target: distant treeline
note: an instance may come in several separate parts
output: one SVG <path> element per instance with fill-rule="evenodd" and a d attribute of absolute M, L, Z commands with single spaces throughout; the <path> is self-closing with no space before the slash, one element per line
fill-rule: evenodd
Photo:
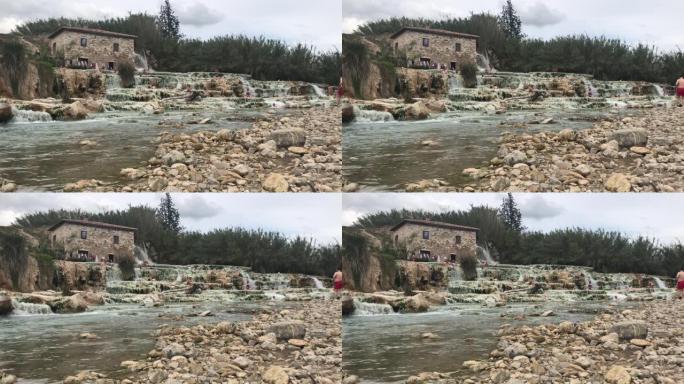
<path fill-rule="evenodd" d="M 137 228 L 136 237 L 136 244 L 147 249 L 153 260 L 158 263 L 183 264 L 206 264 L 231 265 L 251 267 L 255 272 L 268 273 L 274 272 L 310 274 L 328 276 L 334 273 L 340 262 L 340 251 L 338 245 L 318 245 L 311 240 L 298 237 L 291 240 L 279 233 L 237 228 L 222 229 L 204 233 L 182 231 L 178 233 L 165 228 L 155 209 L 145 206 L 137 206 L 122 210 L 95 213 L 79 210 L 54 210 L 28 214 L 17 219 L 16 225 L 33 232 L 38 229 L 44 229 L 64 219 L 83 219 L 133 227 Z"/>
<path fill-rule="evenodd" d="M 643 237 L 632 239 L 617 232 L 571 228 L 552 231 L 548 233 L 512 230 L 504 223 L 497 209 L 484 206 L 475 206 L 465 211 L 433 212 L 418 210 L 395 210 L 370 214 L 358 219 L 356 227 L 371 228 L 395 225 L 405 218 L 425 219 L 480 228 L 478 235 L 478 244 L 488 248 L 499 262 L 514 264 L 555 264 L 593 267 L 597 272 L 612 273 L 642 273 L 667 276 L 674 276 L 684 265 L 684 248 L 683 244 L 663 245 L 654 240 Z"/>
<path fill-rule="evenodd" d="M 338 83 L 341 70 L 341 60 L 339 51 L 317 52 L 314 48 L 300 44 L 289 47 L 285 42 L 261 37 L 250 37 L 239 35 L 217 37 L 207 40 L 165 37 L 160 30 L 154 16 L 143 13 L 122 17 L 98 20 L 63 18 L 53 18 L 26 22 L 16 28 L 16 33 L 29 37 L 43 37 L 64 26 L 92 28 L 136 35 L 136 52 L 150 55 L 150 62 L 156 70 L 185 72 L 194 71 L 213 71 L 250 74 L 257 80 L 290 80 L 334 84 Z"/>
<path fill-rule="evenodd" d="M 495 15 L 482 13 L 463 18 L 451 18 L 440 20 L 432 20 L 420 18 L 392 18 L 373 21 L 360 26 L 356 33 L 371 38 L 384 34 L 394 33 L 403 27 L 409 26 L 442 29 L 479 35 L 478 51 L 489 57 L 491 62 L 497 69 L 506 71 L 527 72 L 542 71 L 584 73 L 590 74 L 600 80 L 618 80 L 645 81 L 672 84 L 684 73 L 684 55 L 683 51 L 659 52 L 656 48 L 641 44 L 631 46 L 621 40 L 580 35 L 559 37 L 549 40 L 509 37 L 503 31 Z"/>

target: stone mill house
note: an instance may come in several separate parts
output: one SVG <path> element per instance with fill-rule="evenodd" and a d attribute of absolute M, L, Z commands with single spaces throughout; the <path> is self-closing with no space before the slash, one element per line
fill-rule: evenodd
<path fill-rule="evenodd" d="M 400 247 L 405 247 L 408 255 L 408 259 L 412 261 L 429 262 L 457 262 L 459 257 L 470 254 L 475 255 L 477 244 L 477 233 L 479 229 L 471 227 L 433 221 L 406 219 L 390 229 L 394 245 Z"/>
<path fill-rule="evenodd" d="M 134 48 L 136 36 L 132 35 L 96 29 L 62 27 L 48 36 L 51 55 L 63 61 L 65 67 L 82 68 L 98 68 L 102 70 L 117 70 L 120 63 L 125 62 L 133 63 L 135 56 Z"/>
<path fill-rule="evenodd" d="M 405 52 L 408 60 L 407 66 L 421 68 L 458 70 L 461 63 L 466 62 L 476 63 L 477 49 L 477 41 L 480 36 L 437 29 L 406 27 L 390 36 L 390 41 L 395 52 Z"/>
<path fill-rule="evenodd" d="M 116 262 L 122 257 L 133 257 L 134 253 L 136 228 L 84 220 L 71 220 L 65 219 L 50 227 L 48 231 L 52 248 L 64 250 L 65 259 L 71 261 L 110 262 Z"/>

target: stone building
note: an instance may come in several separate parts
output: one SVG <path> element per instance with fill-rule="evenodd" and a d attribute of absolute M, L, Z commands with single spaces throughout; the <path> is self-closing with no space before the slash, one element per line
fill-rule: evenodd
<path fill-rule="evenodd" d="M 479 229 L 471 227 L 431 221 L 406 219 L 390 229 L 395 246 L 406 248 L 409 260 L 431 262 L 456 262 L 459 257 L 466 255 L 476 255 L 477 233 Z"/>
<path fill-rule="evenodd" d="M 117 70 L 120 63 L 125 62 L 134 63 L 135 55 L 135 40 L 137 36 L 126 34 L 94 29 L 63 27 L 48 36 L 51 54 L 57 58 L 63 60 L 65 66 L 79 68 L 97 68 L 105 70 Z"/>
<path fill-rule="evenodd" d="M 395 52 L 405 52 L 408 60 L 407 66 L 440 69 L 458 70 L 463 62 L 476 63 L 477 49 L 477 40 L 480 36 L 437 29 L 406 27 L 391 35 L 390 40 Z"/>
<path fill-rule="evenodd" d="M 135 228 L 84 220 L 63 220 L 48 229 L 51 245 L 55 249 L 64 249 L 65 260 L 78 261 L 116 262 L 122 257 L 133 257 L 135 245 Z"/>

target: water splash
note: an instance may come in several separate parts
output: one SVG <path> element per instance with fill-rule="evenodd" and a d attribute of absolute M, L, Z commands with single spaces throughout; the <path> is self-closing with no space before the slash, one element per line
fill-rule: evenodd
<path fill-rule="evenodd" d="M 665 283 L 658 277 L 656 277 L 654 276 L 653 278 L 656 285 L 658 289 L 667 289 L 667 287 Z"/>
<path fill-rule="evenodd" d="M 324 289 L 325 287 L 321 281 L 317 278 L 316 277 L 312 277 L 312 279 L 314 283 L 316 289 Z"/>
<path fill-rule="evenodd" d="M 477 252 L 478 256 L 480 259 L 485 261 L 487 265 L 498 265 L 498 261 L 494 260 L 488 248 L 477 246 Z"/>
<path fill-rule="evenodd" d="M 15 315 L 49 315 L 53 314 L 52 309 L 46 304 L 38 304 L 19 302 L 13 299 L 12 301 L 12 305 L 14 309 L 12 313 Z"/>
<path fill-rule="evenodd" d="M 313 84 L 311 84 L 311 86 L 316 96 L 320 98 L 325 97 L 327 96 L 323 90 L 317 85 Z"/>
<path fill-rule="evenodd" d="M 257 287 L 256 283 L 250 276 L 247 272 L 242 272 L 243 280 L 243 290 L 253 290 L 257 289 Z"/>
<path fill-rule="evenodd" d="M 139 265 L 150 265 L 148 266 L 154 265 L 154 263 L 149 256 L 148 252 L 147 251 L 144 247 L 141 247 L 136 245 L 134 251 L 134 255 L 136 259 L 136 263 Z"/>
<path fill-rule="evenodd" d="M 356 122 L 390 122 L 395 120 L 391 113 L 381 111 L 363 110 L 354 105 L 354 116 Z"/>
<path fill-rule="evenodd" d="M 47 122 L 51 122 L 52 118 L 50 114 L 46 112 L 38 111 L 20 110 L 13 107 L 12 112 L 14 116 L 11 122 L 14 123 L 24 123 Z"/>
<path fill-rule="evenodd" d="M 142 72 L 147 72 L 151 71 L 146 57 L 138 53 L 135 53 L 134 62 L 135 67 L 137 71 Z"/>
<path fill-rule="evenodd" d="M 384 304 L 368 303 L 354 300 L 354 315 L 359 316 L 368 316 L 385 315 L 389 315 L 396 314 L 392 308 L 389 304 Z"/>

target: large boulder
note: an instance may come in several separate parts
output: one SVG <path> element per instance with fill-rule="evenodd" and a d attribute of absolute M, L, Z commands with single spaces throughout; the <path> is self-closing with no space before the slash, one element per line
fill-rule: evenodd
<path fill-rule="evenodd" d="M 6 103 L 0 103 L 0 123 L 4 123 L 9 122 L 13 117 L 12 106 Z"/>
<path fill-rule="evenodd" d="M 517 150 L 511 152 L 504 157 L 504 162 L 510 166 L 521 163 L 525 163 L 527 160 L 527 156 L 524 152 Z"/>
<path fill-rule="evenodd" d="M 161 160 L 167 165 L 170 166 L 177 163 L 185 163 L 186 159 L 185 155 L 181 152 L 177 150 L 171 150 L 163 156 Z"/>
<path fill-rule="evenodd" d="M 262 376 L 264 382 L 270 384 L 288 384 L 289 380 L 289 376 L 283 368 L 278 366 L 271 366 Z"/>
<path fill-rule="evenodd" d="M 423 294 L 417 294 L 407 299 L 405 303 L 405 308 L 407 312 L 417 313 L 420 312 L 425 312 L 429 310 L 430 306 L 429 301 L 425 298 Z"/>
<path fill-rule="evenodd" d="M 347 316 L 353 314 L 354 310 L 355 310 L 353 297 L 347 295 L 343 297 L 342 297 L 341 301 L 342 307 L 342 314 L 343 316 Z"/>
<path fill-rule="evenodd" d="M 86 311 L 88 308 L 88 304 L 80 293 L 72 296 L 68 297 L 52 302 L 48 303 L 54 313 L 78 313 Z"/>
<path fill-rule="evenodd" d="M 350 104 L 346 104 L 342 106 L 342 122 L 345 123 L 349 123 L 353 121 L 354 119 L 354 109 L 352 105 Z"/>
<path fill-rule="evenodd" d="M 279 148 L 286 148 L 294 146 L 302 147 L 306 142 L 306 133 L 303 129 L 295 128 L 293 129 L 282 129 L 272 132 L 270 136 L 270 140 L 274 140 Z"/>
<path fill-rule="evenodd" d="M 276 323 L 270 326 L 267 333 L 274 333 L 278 340 L 300 339 L 304 339 L 306 332 L 306 327 L 304 323 L 299 321 L 288 321 Z"/>
<path fill-rule="evenodd" d="M 410 105 L 405 108 L 405 120 L 424 120 L 430 118 L 430 111 L 424 102 L 420 101 Z"/>
<path fill-rule="evenodd" d="M 636 146 L 643 147 L 647 145 L 648 141 L 648 132 L 644 129 L 624 129 L 613 132 L 609 137 L 608 140 L 616 140 L 620 148 L 630 148 Z"/>
<path fill-rule="evenodd" d="M 289 189 L 289 184 L 283 175 L 276 173 L 272 173 L 267 176 L 267 178 L 262 182 L 262 186 L 265 191 L 272 192 L 287 192 Z"/>
<path fill-rule="evenodd" d="M 624 340 L 639 339 L 645 339 L 648 334 L 648 325 L 646 322 L 638 321 L 627 321 L 616 324 L 611 328 L 610 332 L 618 335 L 620 339 Z"/>
<path fill-rule="evenodd" d="M 0 295 L 0 316 L 6 315 L 10 314 L 13 310 L 13 308 L 12 301 L 10 297 L 6 295 Z"/>
<path fill-rule="evenodd" d="M 80 120 L 84 119 L 88 117 L 88 110 L 84 104 L 80 101 L 75 101 L 62 109 L 62 115 L 63 119 L 68 120 Z"/>

